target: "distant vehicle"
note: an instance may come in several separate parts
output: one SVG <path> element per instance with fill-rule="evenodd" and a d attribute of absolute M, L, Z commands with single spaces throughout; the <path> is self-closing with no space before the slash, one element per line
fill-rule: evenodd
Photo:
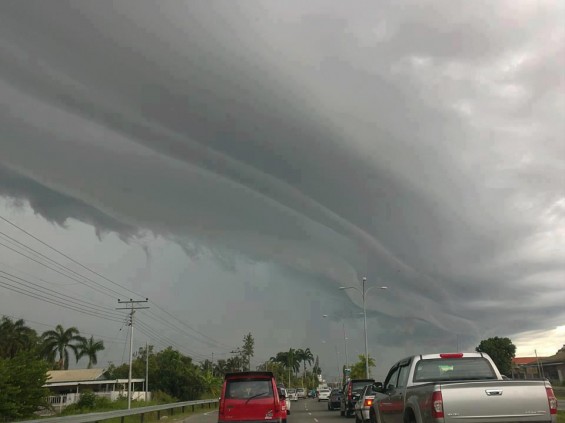
<path fill-rule="evenodd" d="M 370 420 L 370 410 L 377 392 L 375 386 L 372 384 L 366 386 L 360 394 L 355 394 L 356 398 L 354 409 L 356 423 L 363 423 Z"/>
<path fill-rule="evenodd" d="M 296 389 L 292 388 L 288 388 L 287 390 L 288 398 L 292 401 L 297 401 L 298 399 L 298 397 Z"/>
<path fill-rule="evenodd" d="M 262 422 L 267 420 L 282 421 L 286 419 L 286 413 L 284 401 L 281 401 L 273 373 L 269 372 L 240 372 L 236 373 L 227 373 L 224 378 L 219 404 L 218 419 L 218 423 L 247 422 Z"/>
<path fill-rule="evenodd" d="M 318 402 L 323 401 L 321 400 L 329 401 L 329 399 L 331 391 L 329 388 L 321 388 L 318 393 Z"/>
<path fill-rule="evenodd" d="M 328 410 L 330 410 L 339 409 L 340 407 L 342 392 L 340 389 L 333 389 L 331 390 L 330 395 L 328 403 Z"/>
<path fill-rule="evenodd" d="M 311 398 L 315 398 L 316 396 L 316 391 L 315 389 L 311 389 L 308 393 L 308 397 Z"/>
<path fill-rule="evenodd" d="M 277 389 L 278 389 L 279 397 L 282 403 L 284 398 L 285 411 L 288 416 L 291 412 L 291 402 L 284 387 L 279 385 Z M 286 421 L 286 416 L 283 416 L 283 423 Z"/>
<path fill-rule="evenodd" d="M 354 409 L 356 401 L 355 397 L 361 394 L 362 390 L 368 385 L 374 384 L 374 379 L 351 379 L 345 384 L 343 389 L 343 393 L 340 406 L 340 412 L 341 416 L 351 417 L 354 413 Z"/>
<path fill-rule="evenodd" d="M 487 354 L 474 352 L 419 355 L 406 358 L 396 363 L 389 371 L 384 383 L 379 387 L 370 411 L 371 423 L 391 423 L 395 422 L 418 423 L 438 422 L 447 423 L 461 422 L 472 423 L 482 422 L 486 423 L 495 422 L 501 423 L 518 422 L 557 422 L 557 401 L 550 383 L 545 380 L 504 380 L 491 358 Z"/>
<path fill-rule="evenodd" d="M 301 399 L 302 397 L 302 399 L 306 398 L 306 392 L 304 388 L 297 388 L 296 390 L 298 398 Z"/>

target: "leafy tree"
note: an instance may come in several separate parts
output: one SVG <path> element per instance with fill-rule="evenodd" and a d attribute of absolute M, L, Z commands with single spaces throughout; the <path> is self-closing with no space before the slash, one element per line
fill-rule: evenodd
<path fill-rule="evenodd" d="M 38 359 L 34 352 L 22 352 L 9 359 L 0 358 L 0 417 L 9 420 L 19 419 L 33 415 L 36 411 L 42 407 L 48 407 L 46 401 L 48 394 L 48 389 L 41 387 L 47 382 L 47 372 L 49 365 L 45 361 Z"/>
<path fill-rule="evenodd" d="M 227 361 L 223 359 L 219 359 L 214 366 L 214 373 L 219 376 L 222 376 L 229 372 L 229 367 Z"/>
<path fill-rule="evenodd" d="M 95 341 L 92 335 L 89 339 L 83 338 L 80 341 L 78 345 L 78 350 L 77 361 L 85 355 L 88 359 L 88 363 L 87 368 L 91 369 L 93 365 L 97 365 L 97 352 L 104 350 L 104 345 L 102 340 Z"/>
<path fill-rule="evenodd" d="M 228 370 L 228 372 L 238 372 L 242 370 L 244 365 L 244 361 L 242 357 L 240 355 L 236 355 L 238 356 L 230 357 L 226 362 L 226 366 Z"/>
<path fill-rule="evenodd" d="M 79 356 L 79 349 L 78 345 L 83 342 L 84 338 L 80 335 L 79 331 L 76 327 L 72 327 L 65 330 L 62 325 L 58 324 L 54 330 L 44 332 L 41 337 L 42 341 L 42 352 L 45 358 L 54 363 L 56 368 L 61 369 L 68 369 L 69 365 L 69 349 L 73 351 L 73 352 L 78 362 Z M 59 358 L 55 364 L 55 362 L 57 355 Z"/>
<path fill-rule="evenodd" d="M 15 321 L 4 315 L 0 321 L 0 358 L 12 358 L 20 352 L 33 350 L 37 346 L 38 338 L 36 331 L 26 326 L 24 319 L 19 319 Z"/>
<path fill-rule="evenodd" d="M 476 347 L 476 351 L 487 353 L 492 359 L 501 373 L 507 376 L 510 376 L 512 371 L 512 359 L 515 357 L 516 347 L 509 338 L 493 337 L 495 338 L 489 338 L 480 342 L 479 346 Z"/>
<path fill-rule="evenodd" d="M 253 355 L 254 355 L 254 339 L 251 333 L 249 333 L 244 337 L 243 342 L 243 344 L 242 353 L 245 360 L 245 364 L 247 365 L 247 370 L 250 370 L 250 360 Z"/>
<path fill-rule="evenodd" d="M 365 355 L 359 355 L 358 360 L 351 368 L 351 373 L 350 377 L 353 379 L 358 378 L 366 378 L 366 370 Z M 373 358 L 369 357 L 368 363 L 370 368 L 375 367 L 375 362 Z"/>
<path fill-rule="evenodd" d="M 201 373 L 190 357 L 185 356 L 171 347 L 168 348 L 154 355 L 158 372 L 149 380 L 153 380 L 154 389 L 163 391 L 182 401 L 197 399 L 205 391 Z"/>

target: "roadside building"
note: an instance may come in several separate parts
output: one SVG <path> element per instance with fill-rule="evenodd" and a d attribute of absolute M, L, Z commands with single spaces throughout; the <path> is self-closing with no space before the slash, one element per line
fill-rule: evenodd
<path fill-rule="evenodd" d="M 71 404 L 78 402 L 81 393 L 87 391 L 92 391 L 95 395 L 108 398 L 109 400 L 114 401 L 121 397 L 127 397 L 128 379 L 120 379 L 108 380 L 104 378 L 105 369 L 75 369 L 71 370 L 52 370 L 48 371 L 48 380 L 44 386 L 50 390 L 50 395 L 47 401 L 56 409 L 61 409 Z M 132 379 L 132 399 L 137 400 L 145 400 L 144 384 L 145 379 Z"/>

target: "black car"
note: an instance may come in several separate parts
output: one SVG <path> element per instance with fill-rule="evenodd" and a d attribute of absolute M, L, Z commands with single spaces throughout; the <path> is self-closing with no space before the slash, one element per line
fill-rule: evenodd
<path fill-rule="evenodd" d="M 341 404 L 342 391 L 339 389 L 332 389 L 329 399 L 328 404 L 328 410 L 330 410 L 339 409 Z"/>
<path fill-rule="evenodd" d="M 340 406 L 340 412 L 341 416 L 345 416 L 349 417 L 354 414 L 354 409 L 357 397 L 359 396 L 365 387 L 365 386 L 374 384 L 374 379 L 352 379 L 345 384 L 343 388 L 343 393 L 341 397 Z"/>

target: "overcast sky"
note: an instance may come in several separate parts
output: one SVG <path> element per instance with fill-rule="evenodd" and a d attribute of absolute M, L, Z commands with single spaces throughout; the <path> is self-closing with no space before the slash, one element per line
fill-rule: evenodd
<path fill-rule="evenodd" d="M 343 332 L 345 326 L 349 359 L 364 352 L 361 297 L 356 290 L 339 291 L 339 286 L 358 286 L 365 275 L 369 286 L 389 286 L 388 290 L 372 289 L 367 295 L 369 347 L 378 364 L 375 374 L 382 375 L 399 355 L 474 348 L 482 338 L 509 335 L 519 347 L 518 355 L 554 354 L 565 339 L 565 238 L 565 3 L 558 1 L 251 1 L 163 1 L 129 0 L 85 2 L 28 0 L 0 2 L 0 217 L 0 232 L 0 313 L 27 319 L 40 332 L 59 322 L 104 339 L 107 346 L 99 364 L 124 362 L 125 331 L 116 299 L 149 297 L 149 310 L 139 311 L 140 330 L 134 337 L 137 347 L 148 341 L 162 347 L 171 343 L 194 358 L 227 358 L 248 331 L 256 337 L 256 363 L 291 347 L 312 349 L 331 378 L 345 359 Z M 53 304 L 53 293 L 67 295 L 57 299 L 74 310 Z M 29 282 L 27 294 L 13 290 Z"/>

